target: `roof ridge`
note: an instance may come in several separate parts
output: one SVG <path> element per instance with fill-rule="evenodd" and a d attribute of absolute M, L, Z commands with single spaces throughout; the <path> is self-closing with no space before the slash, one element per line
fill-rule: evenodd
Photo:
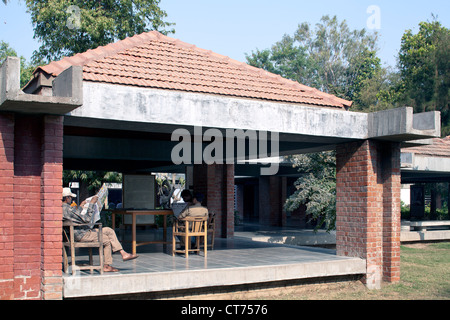
<path fill-rule="evenodd" d="M 149 31 L 102 46 L 79 53 L 69 57 L 64 57 L 58 61 L 54 61 L 45 66 L 39 66 L 34 72 L 35 75 L 39 70 L 51 75 L 56 76 L 63 71 L 73 65 L 84 66 L 94 62 L 105 58 L 112 57 L 120 53 L 125 53 L 130 50 L 129 54 L 139 60 L 139 54 L 147 49 L 152 50 L 150 54 L 160 55 L 159 51 L 146 46 L 154 41 L 157 47 L 163 48 L 162 44 L 167 43 L 177 49 L 188 49 L 192 54 L 196 55 L 201 63 L 196 66 L 208 69 L 208 65 L 202 63 L 204 61 L 223 63 L 224 66 L 217 65 L 216 68 L 234 77 L 236 75 L 245 78 L 234 78 L 233 82 L 237 83 L 241 80 L 248 77 L 254 78 L 249 81 L 255 81 L 268 88 L 267 94 L 273 90 L 279 90 L 276 88 L 284 87 L 286 92 L 290 90 L 305 93 L 301 97 L 307 97 L 313 100 L 317 100 L 312 104 L 325 105 L 342 108 L 351 106 L 352 102 L 321 91 L 315 88 L 307 86 L 296 81 L 284 78 L 281 76 L 263 69 L 252 66 L 247 63 L 233 59 L 227 56 L 205 49 L 196 46 L 168 36 L 156 31 Z M 179 57 L 188 54 L 188 52 L 171 51 L 166 48 L 174 61 Z M 109 82 L 105 77 L 103 72 L 98 73 L 98 81 Z M 247 91 L 245 84 L 241 91 Z M 275 100 L 283 98 L 278 94 L 274 94 L 279 96 Z M 127 80 L 124 84 L 133 84 Z M 124 76 L 124 82 L 126 78 L 131 76 Z M 272 99 L 268 95 L 267 99 Z M 94 81 L 91 76 L 91 81 Z"/>

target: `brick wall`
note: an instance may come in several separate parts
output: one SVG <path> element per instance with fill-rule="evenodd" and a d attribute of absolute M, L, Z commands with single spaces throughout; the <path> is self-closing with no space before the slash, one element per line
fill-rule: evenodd
<path fill-rule="evenodd" d="M 338 255 L 362 257 L 367 260 L 367 272 L 364 283 L 370 288 L 380 288 L 382 280 L 394 282 L 399 280 L 400 216 L 400 149 L 399 144 L 367 140 L 363 142 L 356 142 L 337 146 L 337 163 L 336 246 Z"/>
<path fill-rule="evenodd" d="M 14 183 L 14 116 L 10 115 L 0 114 L 0 300 L 10 299 L 14 298 L 14 217 L 13 213 L 14 209 L 13 191 Z"/>
<path fill-rule="evenodd" d="M 62 218 L 61 205 L 62 181 L 62 117 L 11 115 L 1 114 L 0 119 L 0 176 L 2 187 L 0 193 L 2 204 L 0 208 L 0 277 L 0 299 L 62 299 L 61 245 L 61 222 Z"/>

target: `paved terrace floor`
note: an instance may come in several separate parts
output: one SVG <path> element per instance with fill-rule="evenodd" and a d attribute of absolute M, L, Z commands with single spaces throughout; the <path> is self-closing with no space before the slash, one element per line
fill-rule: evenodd
<path fill-rule="evenodd" d="M 64 274 L 64 298 L 95 297 L 117 295 L 137 294 L 178 290 L 273 282 L 300 279 L 354 275 L 366 273 L 366 265 L 363 259 L 336 256 L 335 250 L 315 247 L 298 246 L 257 241 L 253 241 L 244 233 L 236 232 L 235 239 L 224 239 L 216 238 L 214 250 L 208 250 L 207 259 L 204 258 L 203 253 L 190 255 L 188 259 L 181 255 L 172 256 L 168 245 L 165 252 L 163 245 L 153 245 L 141 246 L 137 248 L 139 258 L 133 261 L 123 262 L 119 254 L 115 254 L 113 266 L 121 270 L 116 273 L 105 273 L 101 276 L 97 271 L 92 274 L 88 271 L 79 272 L 74 276 L 70 274 Z M 147 241 L 155 237 L 161 237 L 161 230 L 147 229 L 138 231 L 138 239 Z M 126 240 L 130 239 L 129 231 L 119 233 L 119 238 L 123 238 L 124 249 L 130 251 L 130 245 Z M 87 261 L 87 257 L 80 251 L 80 262 Z"/>

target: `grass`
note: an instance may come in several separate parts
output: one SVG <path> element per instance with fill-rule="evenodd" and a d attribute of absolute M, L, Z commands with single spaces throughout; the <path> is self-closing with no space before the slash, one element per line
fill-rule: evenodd
<path fill-rule="evenodd" d="M 334 283 L 328 283 L 305 285 L 279 290 L 276 294 L 273 292 L 259 297 L 259 299 L 288 300 L 450 300 L 450 242 L 443 243 L 422 243 L 406 245 L 401 245 L 401 278 L 400 282 L 393 284 L 384 284 L 380 290 L 369 290 L 359 281 L 353 281 Z"/>

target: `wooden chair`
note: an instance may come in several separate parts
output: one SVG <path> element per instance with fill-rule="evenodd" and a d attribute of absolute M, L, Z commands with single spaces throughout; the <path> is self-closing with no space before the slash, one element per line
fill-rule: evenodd
<path fill-rule="evenodd" d="M 181 220 L 175 220 L 173 224 L 172 255 L 175 255 L 175 253 L 184 253 L 186 258 L 188 258 L 190 252 L 195 251 L 200 253 L 200 238 L 203 237 L 204 243 L 207 243 L 207 225 L 208 217 L 191 217 L 189 216 Z M 177 236 L 184 240 L 184 248 L 176 249 L 176 245 L 179 243 L 181 246 L 182 242 L 177 240 Z M 196 237 L 196 248 L 190 248 L 191 237 Z M 204 246 L 204 253 L 205 259 L 207 256 L 207 247 Z"/>
<path fill-rule="evenodd" d="M 93 270 L 99 270 L 101 275 L 103 274 L 104 260 L 103 250 L 103 246 L 102 223 L 93 224 L 99 228 L 98 235 L 98 241 L 92 242 L 85 242 L 75 241 L 74 236 L 74 227 L 89 225 L 87 224 L 79 224 L 69 221 L 65 220 L 63 223 L 63 252 L 64 272 L 67 273 L 68 271 L 68 258 L 67 254 L 66 247 L 70 248 L 72 270 L 72 274 L 76 274 L 76 270 L 90 270 L 92 274 Z M 89 266 L 81 265 L 76 265 L 75 248 L 89 248 Z M 92 249 L 97 247 L 99 250 L 99 265 L 93 265 L 93 258 Z"/>

